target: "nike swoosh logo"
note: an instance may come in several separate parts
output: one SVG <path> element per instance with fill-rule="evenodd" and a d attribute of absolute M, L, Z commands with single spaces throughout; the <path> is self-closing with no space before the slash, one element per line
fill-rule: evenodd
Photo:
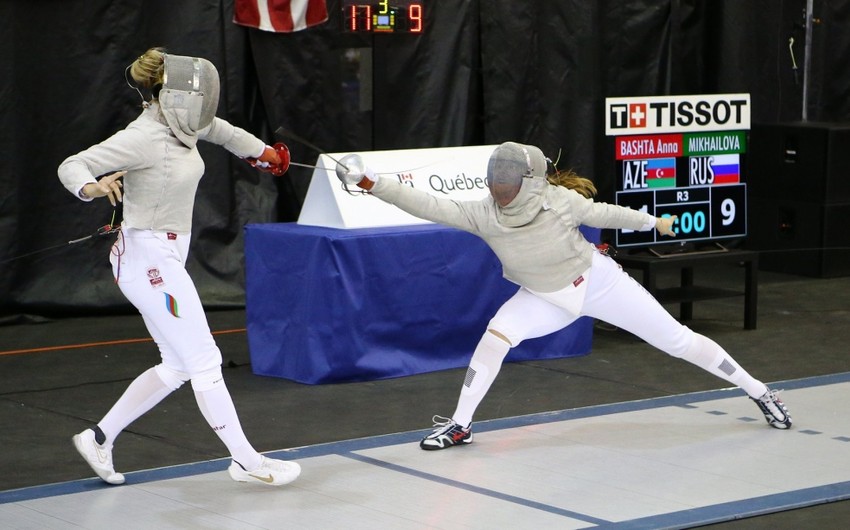
<path fill-rule="evenodd" d="M 106 457 L 108 456 L 106 452 L 101 449 L 96 445 L 95 446 L 96 452 L 98 459 L 101 463 L 107 463 L 108 458 Z"/>
<path fill-rule="evenodd" d="M 273 483 L 274 479 L 270 473 L 267 477 L 250 474 L 249 472 L 249 476 L 250 476 L 265 483 L 269 484 Z"/>

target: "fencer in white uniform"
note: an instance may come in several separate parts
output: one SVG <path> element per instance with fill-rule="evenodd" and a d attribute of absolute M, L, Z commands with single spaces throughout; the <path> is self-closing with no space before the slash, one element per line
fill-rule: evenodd
<path fill-rule="evenodd" d="M 515 295 L 503 304 L 489 323 L 472 356 L 456 408 L 451 417 L 434 416 L 435 430 L 421 441 L 420 447 L 428 451 L 472 443 L 471 423 L 474 412 L 495 379 L 510 348 L 526 340 L 559 331 L 583 315 L 596 318 L 630 332 L 672 356 L 681 358 L 743 389 L 759 407 L 770 426 L 786 430 L 792 423 L 786 408 L 773 391 L 742 368 L 720 345 L 676 321 L 645 289 L 620 268 L 614 260 L 585 239 L 577 227 L 581 225 L 603 228 L 622 228 L 645 231 L 656 229 L 662 234 L 672 235 L 672 218 L 657 218 L 647 213 L 591 200 L 595 190 L 590 181 L 574 175 L 562 180 L 538 147 L 509 142 L 497 146 L 488 162 L 487 179 L 490 195 L 479 201 L 457 201 L 440 198 L 385 177 L 378 177 L 356 153 L 342 158 L 335 171 L 342 182 L 369 190 L 374 196 L 417 217 L 470 232 L 482 238 L 500 259 L 505 277 L 520 286 Z"/>
<path fill-rule="evenodd" d="M 158 347 L 162 361 L 137 377 L 98 424 L 72 437 L 75 447 L 96 473 L 109 484 L 122 484 L 125 477 L 114 470 L 112 451 L 114 440 L 127 426 L 189 380 L 203 416 L 228 449 L 233 460 L 228 470 L 234 481 L 282 485 L 296 479 L 301 469 L 297 463 L 272 459 L 258 453 L 247 440 L 222 374 L 222 357 L 209 328 L 199 295 L 185 267 L 189 248 L 195 194 L 205 166 L 196 146 L 199 139 L 220 145 L 237 156 L 265 164 L 281 163 L 276 152 L 250 133 L 215 116 L 219 93 L 219 77 L 214 65 L 205 59 L 167 54 L 160 48 L 151 48 L 128 68 L 138 86 L 152 90 L 153 100 L 144 103 L 142 114 L 125 128 L 104 141 L 66 159 L 57 170 L 64 187 L 85 202 L 100 196 L 123 201 L 123 222 L 109 257 L 117 286 L 139 312 Z"/>

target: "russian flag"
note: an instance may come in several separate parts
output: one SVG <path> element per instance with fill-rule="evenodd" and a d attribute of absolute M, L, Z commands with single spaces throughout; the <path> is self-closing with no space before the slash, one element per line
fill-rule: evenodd
<path fill-rule="evenodd" d="M 651 159 L 647 160 L 646 169 L 646 182 L 648 188 L 654 188 L 675 187 L 676 175 L 676 158 L 659 158 L 657 159 Z"/>
<path fill-rule="evenodd" d="M 714 184 L 728 184 L 740 182 L 740 165 L 739 154 L 727 154 L 725 155 L 712 155 L 710 161 L 714 176 Z"/>

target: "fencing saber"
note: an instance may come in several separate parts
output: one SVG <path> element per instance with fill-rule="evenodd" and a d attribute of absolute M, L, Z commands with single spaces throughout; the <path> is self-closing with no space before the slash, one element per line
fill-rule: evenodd
<path fill-rule="evenodd" d="M 332 156 L 322 149 L 296 134 L 287 130 L 281 126 L 276 129 L 275 134 L 295 141 L 312 149 L 317 152 L 326 156 L 336 163 L 338 167 L 343 167 L 346 171 L 350 169 L 344 164 Z M 344 182 L 341 182 L 342 189 L 350 195 L 357 195 L 367 193 L 359 190 L 352 191 Z M 290 165 L 331 171 L 327 168 L 321 168 L 304 164 L 294 163 L 290 161 Z"/>
<path fill-rule="evenodd" d="M 317 169 L 330 171 L 330 169 L 313 165 L 305 164 L 292 161 L 290 161 L 289 164 L 290 166 L 294 166 L 312 169 Z"/>
<path fill-rule="evenodd" d="M 347 170 L 349 169 L 348 167 L 322 149 L 296 134 L 281 127 L 276 128 L 275 134 L 284 138 L 291 139 L 308 147 L 321 154 L 325 155 L 340 166 Z M 410 172 L 414 171 L 435 165 L 442 161 L 433 162 L 417 167 L 406 169 L 399 171 L 393 171 L 375 172 L 376 175 L 386 175 L 395 173 Z M 290 165 L 315 169 L 323 169 L 331 172 L 331 168 L 322 168 L 315 166 L 293 162 L 290 161 Z M 559 157 L 560 159 L 560 150 Z"/>
<path fill-rule="evenodd" d="M 279 135 L 279 136 L 293 140 L 306 146 L 321 154 L 328 156 L 333 161 L 347 170 L 349 169 L 348 167 L 322 149 L 296 134 L 289 131 L 280 126 L 275 130 L 275 134 Z M 290 164 L 302 167 L 312 167 L 318 169 L 327 169 L 325 168 L 317 168 L 314 166 L 307 166 L 303 164 L 298 164 L 290 162 Z"/>

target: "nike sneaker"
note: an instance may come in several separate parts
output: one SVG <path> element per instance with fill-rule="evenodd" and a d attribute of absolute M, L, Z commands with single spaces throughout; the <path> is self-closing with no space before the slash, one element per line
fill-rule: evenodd
<path fill-rule="evenodd" d="M 110 484 L 116 485 L 125 483 L 125 479 L 124 475 L 115 471 L 113 466 L 112 453 L 112 448 L 96 443 L 94 430 L 87 429 L 72 438 L 74 446 L 83 458 L 92 469 L 101 479 Z"/>
<path fill-rule="evenodd" d="M 250 471 L 245 470 L 238 462 L 233 461 L 227 469 L 232 479 L 239 482 L 253 482 L 276 486 L 287 484 L 295 480 L 300 474 L 301 468 L 298 463 L 273 459 L 263 456 L 261 463 L 258 469 Z"/>

